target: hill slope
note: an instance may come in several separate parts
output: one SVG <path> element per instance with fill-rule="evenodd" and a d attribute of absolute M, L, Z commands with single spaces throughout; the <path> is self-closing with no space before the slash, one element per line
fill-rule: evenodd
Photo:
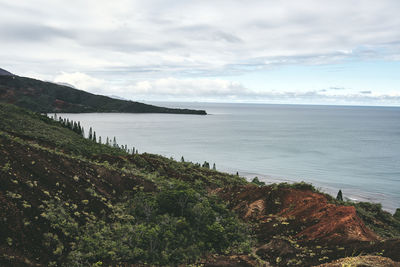
<path fill-rule="evenodd" d="M 0 104 L 0 266 L 90 266 L 127 265 L 131 264 L 178 265 L 200 264 L 210 266 L 265 266 L 269 263 L 278 266 L 298 265 L 309 266 L 327 262 L 350 255 L 369 254 L 387 256 L 396 261 L 400 260 L 399 222 L 376 207 L 372 210 L 364 205 L 362 214 L 356 213 L 357 208 L 337 202 L 306 184 L 258 186 L 247 182 L 240 177 L 208 169 L 189 162 L 179 162 L 156 155 L 146 154 L 129 155 L 124 150 L 96 143 L 81 136 L 47 117 L 7 104 Z M 372 232 L 369 226 L 386 235 L 389 239 Z M 367 225 L 363 222 L 362 217 L 370 220 Z"/>
<path fill-rule="evenodd" d="M 122 100 L 99 95 L 95 95 L 84 91 L 61 85 L 18 76 L 0 75 L 0 102 L 11 103 L 37 112 L 46 113 L 62 112 L 67 113 L 100 112 L 144 113 L 164 113 L 185 114 L 206 115 L 205 110 L 176 109 L 160 107 L 137 102 Z"/>
<path fill-rule="evenodd" d="M 12 76 L 13 74 L 1 68 L 0 69 L 0 76 Z"/>

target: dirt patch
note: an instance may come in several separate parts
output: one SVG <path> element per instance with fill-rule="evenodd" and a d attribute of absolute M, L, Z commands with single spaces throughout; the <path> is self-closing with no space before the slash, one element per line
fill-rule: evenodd
<path fill-rule="evenodd" d="M 260 187 L 252 185 L 246 185 L 214 190 L 216 193 L 229 203 L 229 207 L 233 210 L 244 220 L 252 224 L 258 242 L 257 255 L 263 259 L 279 266 L 296 265 L 315 265 L 351 255 L 367 254 L 377 254 L 387 256 L 394 260 L 398 260 L 400 248 L 399 239 L 385 240 L 369 229 L 357 215 L 356 209 L 352 206 L 344 206 L 333 204 L 329 197 L 314 190 L 274 186 L 266 186 Z"/>
<path fill-rule="evenodd" d="M 341 267 L 345 266 L 364 267 L 399 267 L 400 263 L 392 260 L 388 258 L 377 256 L 361 256 L 357 257 L 353 257 L 345 258 L 329 263 L 318 265 L 318 267 Z"/>

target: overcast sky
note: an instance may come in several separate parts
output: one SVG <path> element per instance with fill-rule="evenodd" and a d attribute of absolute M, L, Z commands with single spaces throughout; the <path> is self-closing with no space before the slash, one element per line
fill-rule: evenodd
<path fill-rule="evenodd" d="M 24 0 L 12 1 L 0 0 L 0 67 L 19 75 L 73 85 L 77 88 L 100 94 L 113 95 L 136 100 L 203 101 L 326 104 L 400 105 L 400 0 L 337 0 L 333 1 L 311 0 L 284 1 L 250 0 L 245 1 L 201 0 L 138 1 L 130 0 Z"/>

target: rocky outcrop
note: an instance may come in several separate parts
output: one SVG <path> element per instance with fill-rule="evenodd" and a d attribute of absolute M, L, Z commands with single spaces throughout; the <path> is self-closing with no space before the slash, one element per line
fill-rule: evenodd
<path fill-rule="evenodd" d="M 300 183 L 293 185 L 284 184 L 258 187 L 254 185 L 237 186 L 214 190 L 218 195 L 228 203 L 229 207 L 237 213 L 241 219 L 253 225 L 252 229 L 257 240 L 255 252 L 260 259 L 277 266 L 309 266 L 316 265 L 345 257 L 349 255 L 370 254 L 379 254 L 397 261 L 400 249 L 399 239 L 385 240 L 369 229 L 359 217 L 354 206 L 337 205 L 333 198 L 315 190 L 312 186 Z"/>
<path fill-rule="evenodd" d="M 268 239 L 263 233 L 269 232 L 274 228 L 281 228 L 282 225 L 293 233 L 296 238 L 301 241 L 315 241 L 315 240 L 338 244 L 345 242 L 362 241 L 370 242 L 380 240 L 376 234 L 366 227 L 362 220 L 358 217 L 354 206 L 341 206 L 331 203 L 326 195 L 308 190 L 299 189 L 287 187 L 278 189 L 271 186 L 258 187 L 256 186 L 248 185 L 246 186 L 220 190 L 219 194 L 226 200 L 230 202 L 233 210 L 237 211 L 244 220 L 257 221 L 259 225 L 260 236 L 264 236 Z"/>

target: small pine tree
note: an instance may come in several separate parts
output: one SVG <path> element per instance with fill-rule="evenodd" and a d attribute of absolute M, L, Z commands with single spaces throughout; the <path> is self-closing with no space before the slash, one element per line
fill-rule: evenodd
<path fill-rule="evenodd" d="M 236 173 L 236 176 L 239 176 L 238 170 Z"/>
<path fill-rule="evenodd" d="M 181 162 L 185 162 L 183 155 L 181 158 Z"/>
<path fill-rule="evenodd" d="M 109 141 L 109 137 L 107 137 L 106 140 L 106 145 L 109 146 L 110 145 Z"/>
<path fill-rule="evenodd" d="M 394 218 L 400 221 L 400 208 L 397 208 L 393 216 Z"/>
<path fill-rule="evenodd" d="M 119 146 L 117 144 L 116 137 L 114 137 L 113 140 L 113 147 L 117 148 L 115 147 Z"/>
<path fill-rule="evenodd" d="M 99 144 L 102 144 L 101 136 L 99 136 L 98 141 Z"/>
<path fill-rule="evenodd" d="M 264 186 L 265 184 L 265 182 L 260 181 L 258 177 L 254 177 L 252 181 L 252 183 L 253 183 L 259 186 Z"/>
<path fill-rule="evenodd" d="M 93 137 L 93 141 L 96 142 L 97 142 L 96 133 L 94 130 Z"/>
<path fill-rule="evenodd" d="M 343 201 L 343 195 L 341 190 L 339 190 L 336 198 L 338 201 Z"/>
<path fill-rule="evenodd" d="M 216 164 L 214 162 L 213 166 L 213 170 L 216 170 Z"/>
<path fill-rule="evenodd" d="M 135 152 L 135 147 L 132 147 L 132 156 Z"/>
<path fill-rule="evenodd" d="M 93 127 L 90 127 L 89 132 L 89 134 L 88 139 L 91 140 L 93 139 L 92 128 Z"/>
<path fill-rule="evenodd" d="M 209 163 L 206 161 L 204 162 L 202 167 L 209 169 L 210 169 L 210 167 Z"/>

